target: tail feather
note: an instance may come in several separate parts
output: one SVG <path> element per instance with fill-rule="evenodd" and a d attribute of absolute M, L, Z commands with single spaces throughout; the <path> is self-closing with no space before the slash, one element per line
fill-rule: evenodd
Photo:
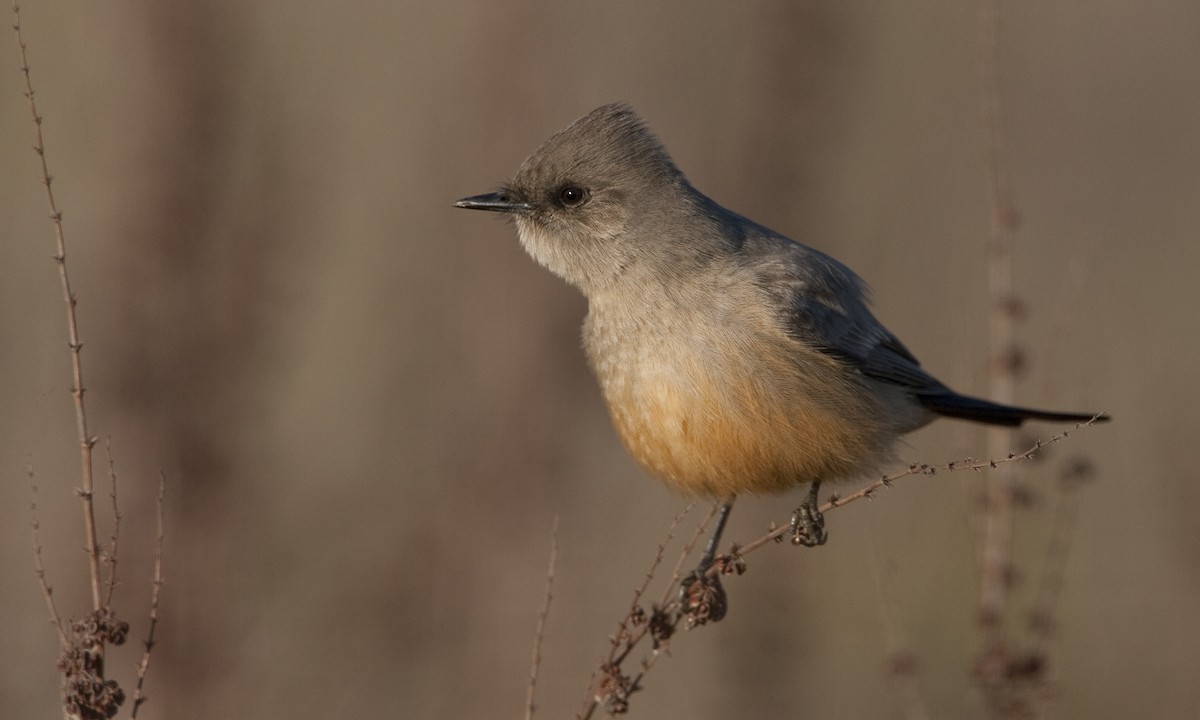
<path fill-rule="evenodd" d="M 1109 419 L 1107 415 L 1090 413 L 1056 412 L 1005 405 L 982 399 L 947 392 L 936 394 L 917 394 L 917 399 L 926 408 L 940 415 L 994 425 L 1017 426 L 1030 419 L 1054 422 L 1086 422 L 1092 420 L 1105 421 Z"/>

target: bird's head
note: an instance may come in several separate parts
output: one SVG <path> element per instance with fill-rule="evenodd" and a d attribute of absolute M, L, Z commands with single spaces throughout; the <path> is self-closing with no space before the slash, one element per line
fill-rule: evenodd
<path fill-rule="evenodd" d="M 551 137 L 524 162 L 514 178 L 497 192 L 465 198 L 455 203 L 458 207 L 509 213 L 515 220 L 522 245 L 538 262 L 588 294 L 609 284 L 643 253 L 650 234 L 630 230 L 679 202 L 680 193 L 687 183 L 660 142 L 627 104 L 612 104 L 598 108 Z"/>

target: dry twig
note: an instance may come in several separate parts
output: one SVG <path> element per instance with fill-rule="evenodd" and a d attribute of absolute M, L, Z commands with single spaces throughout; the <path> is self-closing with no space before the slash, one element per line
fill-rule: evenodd
<path fill-rule="evenodd" d="M 538 617 L 532 654 L 526 701 L 525 720 L 532 720 L 535 710 L 535 691 L 541 659 L 540 650 L 544 635 L 545 627 L 552 599 L 552 591 L 558 550 L 557 537 L 559 518 L 555 516 L 552 529 L 551 548 L 546 578 L 546 584 L 544 602 Z"/>
<path fill-rule="evenodd" d="M 159 487 L 156 502 L 156 515 L 157 529 L 155 545 L 154 568 L 150 604 L 148 636 L 144 643 L 144 651 L 138 667 L 130 720 L 135 720 L 142 704 L 146 701 L 143 689 L 151 654 L 154 647 L 158 618 L 159 599 L 163 582 L 162 575 L 165 511 L 165 475 L 160 471 L 159 476 Z"/>
<path fill-rule="evenodd" d="M 105 583 L 106 587 L 104 602 L 104 607 L 111 607 L 113 594 L 116 584 L 120 531 L 122 516 L 119 510 L 117 489 L 118 485 L 114 459 L 112 453 L 111 438 L 106 437 L 105 447 L 110 483 L 110 495 L 113 518 L 113 527 L 110 546 L 107 552 L 103 554 L 103 559 L 109 566 L 109 574 Z"/>
<path fill-rule="evenodd" d="M 34 549 L 35 572 L 50 615 L 50 622 L 54 625 L 58 632 L 61 647 L 66 648 L 69 644 L 69 640 L 62 618 L 57 609 L 53 594 L 53 588 L 48 583 L 42 557 L 42 549 L 40 541 L 40 524 L 38 514 L 37 498 L 38 488 L 35 479 L 32 461 L 27 464 L 27 473 L 31 490 L 31 521 Z"/>
<path fill-rule="evenodd" d="M 611 707 L 620 708 L 627 705 L 627 695 L 633 691 L 632 682 L 628 678 L 612 677 L 612 671 L 619 668 L 626 657 L 647 633 L 653 633 L 655 638 L 653 654 L 666 647 L 670 632 L 664 633 L 663 621 L 670 618 L 665 610 L 672 587 L 676 586 L 682 576 L 683 563 L 717 512 L 716 504 L 684 546 L 663 596 L 657 605 L 653 606 L 649 618 L 639 603 L 664 557 L 666 549 L 674 537 L 679 525 L 695 505 L 693 500 L 671 522 L 665 539 L 658 545 L 655 557 L 640 586 L 636 588 L 629 612 L 622 618 L 614 635 L 610 637 L 610 649 L 607 658 L 600 663 L 599 670 L 602 676 L 598 686 L 595 671 L 590 678 L 582 708 L 576 715 L 577 720 L 586 720 L 591 717 L 599 703 L 603 702 Z"/>
<path fill-rule="evenodd" d="M 986 460 L 977 460 L 971 457 L 936 465 L 914 463 L 905 470 L 886 475 L 843 497 L 833 496 L 819 508 L 822 514 L 864 498 L 873 499 L 880 489 L 892 486 L 897 480 L 916 475 L 933 475 L 943 471 L 995 469 L 1006 464 L 1031 459 L 1043 448 L 1066 439 L 1076 430 L 1094 425 L 1105 413 L 1100 413 L 1088 421 L 1076 424 L 1073 428 L 1054 435 L 1046 440 L 1037 440 L 1023 452 L 1011 452 L 1003 457 Z M 739 547 L 739 555 L 744 556 L 770 542 L 781 538 L 791 530 L 786 523 Z"/>
<path fill-rule="evenodd" d="M 677 594 L 683 565 L 707 525 L 715 515 L 719 505 L 714 505 L 713 509 L 684 548 L 674 576 L 664 592 L 663 602 L 653 607 L 650 617 L 635 603 L 633 610 L 621 621 L 617 635 L 612 638 L 610 653 L 593 675 L 589 687 L 589 697 L 583 708 L 576 716 L 578 720 L 589 720 L 601 704 L 610 715 L 627 713 L 629 696 L 641 688 L 641 681 L 681 622 L 687 622 L 689 628 L 704 624 L 691 621 L 688 610 L 681 608 L 680 598 L 669 599 L 673 591 Z M 1074 431 L 1094 424 L 1102 414 L 1044 440 L 1037 440 L 1023 452 L 1011 452 L 1002 457 L 985 460 L 970 458 L 939 464 L 914 463 L 904 470 L 883 476 L 844 497 L 833 496 L 819 508 L 823 514 L 862 499 L 873 499 L 880 490 L 904 478 L 918 475 L 931 476 L 940 472 L 993 470 L 1004 465 L 1031 459 L 1043 448 L 1063 441 Z M 744 557 L 764 546 L 783 539 L 791 530 L 788 522 L 773 525 L 766 533 L 743 545 L 733 545 L 728 553 L 717 556 L 705 576 L 713 581 L 723 574 L 740 573 L 745 569 Z M 648 634 L 654 639 L 654 647 L 641 664 L 640 672 L 632 678 L 622 670 L 623 663 Z M 661 545 L 654 565 L 660 562 L 663 550 Z M 645 586 L 638 590 L 639 598 Z"/>
<path fill-rule="evenodd" d="M 31 466 L 29 472 L 33 498 L 31 509 L 34 538 L 35 571 L 54 624 L 58 630 L 61 648 L 58 667 L 61 674 L 62 708 L 65 716 L 85 719 L 114 717 L 125 700 L 124 692 L 116 681 L 106 678 L 105 653 L 107 645 L 123 645 L 128 635 L 129 625 L 117 618 L 111 606 L 117 579 L 117 555 L 122 517 L 118 508 L 117 477 L 110 445 L 107 445 L 113 521 L 112 546 L 102 559 L 109 564 L 108 577 L 104 578 L 101 569 L 101 548 L 97 538 L 93 461 L 93 451 L 96 441 L 89 433 L 86 409 L 77 303 L 68 272 L 63 216 L 54 194 L 43 135 L 43 119 L 38 112 L 18 6 L 14 1 L 12 26 L 16 36 L 27 101 L 35 129 L 34 150 L 39 157 L 42 183 L 45 189 L 55 241 L 55 255 L 66 314 L 77 438 L 80 449 L 82 480 L 77 492 L 82 501 L 89 583 L 92 609 L 81 618 L 64 622 L 55 605 L 52 589 L 46 580 L 38 532 L 37 491 Z M 160 474 L 158 501 L 158 534 L 155 555 L 155 573 L 151 599 L 149 638 L 138 671 L 133 718 L 144 700 L 142 689 L 156 630 L 161 582 L 165 481 Z"/>
<path fill-rule="evenodd" d="M 77 299 L 72 289 L 67 268 L 66 246 L 62 212 L 58 208 L 52 188 L 52 177 L 48 168 L 42 129 L 42 118 L 38 113 L 27 56 L 27 49 L 21 30 L 19 5 L 13 2 L 13 29 L 16 35 L 20 56 L 20 67 L 25 83 L 25 94 L 35 127 L 35 139 L 34 150 L 39 157 L 43 182 L 55 235 L 56 251 L 54 258 L 58 266 L 66 312 L 73 381 L 71 393 L 74 400 L 77 435 L 80 445 L 82 472 L 82 485 L 78 492 L 83 502 L 85 533 L 85 544 L 89 565 L 93 610 L 98 611 L 103 608 L 102 581 L 94 508 L 92 451 L 96 440 L 89 435 L 84 396 L 85 392 L 81 357 L 82 343 L 79 332 L 76 311 Z"/>

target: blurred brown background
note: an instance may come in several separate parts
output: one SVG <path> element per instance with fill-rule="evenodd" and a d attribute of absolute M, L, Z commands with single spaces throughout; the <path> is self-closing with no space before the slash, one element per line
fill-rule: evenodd
<path fill-rule="evenodd" d="M 985 260 L 988 212 L 977 77 L 975 8 L 969 3 L 718 2 L 168 3 L 163 2 L 28 3 L 22 15 L 78 292 L 93 431 L 113 438 L 126 516 L 118 609 L 144 637 L 155 470 L 170 479 L 165 598 L 144 718 L 518 717 L 553 520 L 561 516 L 560 563 L 544 652 L 539 718 L 574 715 L 591 671 L 682 501 L 642 474 L 622 452 L 578 349 L 582 298 L 524 256 L 507 224 L 450 207 L 455 198 L 492 189 L 552 132 L 601 103 L 623 98 L 638 107 L 697 186 L 726 205 L 842 258 L 873 285 L 879 315 L 937 375 L 964 391 L 985 391 Z M 1018 519 L 1023 603 L 1041 567 L 1058 464 L 1086 454 L 1100 470 L 1085 494 L 1068 564 L 1051 669 L 1059 717 L 1185 717 L 1200 711 L 1200 555 L 1197 422 L 1200 182 L 1200 4 L 1154 1 L 1005 4 L 1002 68 L 1011 179 L 1021 217 L 1015 272 L 1031 316 L 1019 332 L 1032 361 L 1019 398 L 1029 404 L 1114 413 L 1116 423 L 1082 432 L 1026 468 L 1038 502 Z M 730 584 L 732 613 L 721 625 L 680 636 L 633 701 L 635 717 L 900 717 L 899 699 L 883 671 L 892 642 L 913 653 L 925 705 L 935 718 L 975 715 L 976 580 L 968 521 L 973 475 L 922 477 L 830 515 L 832 543 L 817 552 L 768 547 Z M 13 36 L 0 34 L 0 371 L 4 379 L 0 413 L 0 718 L 56 717 L 56 645 L 31 568 L 25 463 L 31 455 L 40 484 L 46 558 L 63 612 L 82 613 L 86 595 L 63 312 Z M 983 451 L 977 429 L 946 421 L 910 437 L 903 460 L 938 462 Z M 731 537 L 747 540 L 786 515 L 799 496 L 740 503 Z M 126 684 L 138 654 L 133 642 L 109 663 Z"/>

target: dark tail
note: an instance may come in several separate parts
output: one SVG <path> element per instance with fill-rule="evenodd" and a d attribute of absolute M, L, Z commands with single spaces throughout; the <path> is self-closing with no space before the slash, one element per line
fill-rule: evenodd
<path fill-rule="evenodd" d="M 1104 414 L 1056 412 L 1005 405 L 950 392 L 938 394 L 917 394 L 917 399 L 926 408 L 943 416 L 995 425 L 1016 426 L 1029 419 L 1057 422 L 1087 422 L 1094 418 L 1098 421 L 1106 421 L 1110 418 Z"/>

